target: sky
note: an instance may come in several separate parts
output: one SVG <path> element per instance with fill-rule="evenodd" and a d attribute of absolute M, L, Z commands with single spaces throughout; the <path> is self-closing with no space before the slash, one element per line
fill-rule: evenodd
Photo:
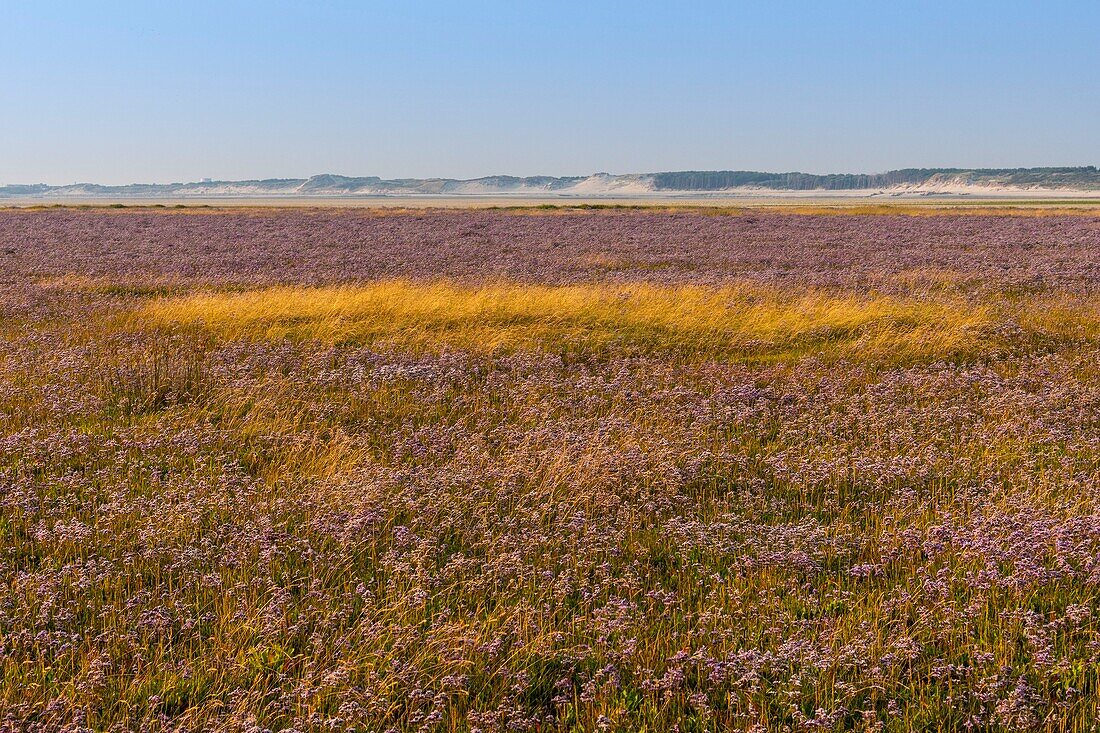
<path fill-rule="evenodd" d="M 0 0 L 0 183 L 151 182 L 289 177 L 328 173 L 357 176 L 470 178 L 486 175 L 574 175 L 704 169 L 826 172 L 876 172 L 903 167 L 998 167 L 1100 164 L 1100 1 L 1046 2 L 792 0 L 668 2 L 559 1 L 245 2 L 71 2 Z"/>

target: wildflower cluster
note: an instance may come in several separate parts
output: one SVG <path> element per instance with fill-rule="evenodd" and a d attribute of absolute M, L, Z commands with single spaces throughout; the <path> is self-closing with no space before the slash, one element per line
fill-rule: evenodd
<path fill-rule="evenodd" d="M 198 214 L 53 210 L 0 215 L 0 731 L 256 731 L 1001 730 L 1084 730 L 1100 713 L 1100 343 L 1100 218 L 1093 216 L 814 216 L 759 212 L 738 216 L 639 211 L 596 213 L 273 211 Z M 620 328 L 600 313 L 566 325 L 544 308 L 508 314 L 507 326 L 537 337 L 479 343 L 447 335 L 470 324 L 445 322 L 415 340 L 402 328 L 354 328 L 338 314 L 266 306 L 289 323 L 323 317 L 324 328 L 274 331 L 265 323 L 150 317 L 178 306 L 295 286 L 374 287 L 399 278 L 407 299 L 443 279 L 456 294 L 493 286 L 616 288 L 742 288 L 738 309 L 761 297 L 781 304 L 758 319 L 830 318 L 832 305 L 809 311 L 800 295 L 811 289 L 850 304 L 873 293 L 962 309 L 990 306 L 965 349 L 863 350 L 870 323 L 773 351 L 740 340 L 716 351 L 704 343 L 714 332 L 685 330 L 672 340 L 585 338 Z M 944 314 L 921 308 L 882 314 L 916 341 L 927 336 L 920 319 Z M 849 350 L 825 348 L 850 337 Z"/>

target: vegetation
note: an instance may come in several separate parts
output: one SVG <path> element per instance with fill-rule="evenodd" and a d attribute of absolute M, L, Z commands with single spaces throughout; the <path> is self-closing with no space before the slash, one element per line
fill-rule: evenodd
<path fill-rule="evenodd" d="M 779 190 L 853 190 L 887 188 L 904 184 L 922 184 L 945 180 L 956 180 L 967 183 L 983 183 L 1016 186 L 1037 186 L 1093 189 L 1100 188 L 1100 170 L 1093 166 L 1054 168 L 966 169 L 953 168 L 901 169 L 879 174 L 843 174 L 771 173 L 748 171 L 684 171 L 653 174 L 656 190 L 707 191 L 741 187 L 756 187 Z"/>
<path fill-rule="evenodd" d="M 42 184 L 0 185 L 0 199 L 56 197 L 95 198 L 126 197 L 134 200 L 196 196 L 252 196 L 299 197 L 403 195 L 450 195 L 509 193 L 591 195 L 593 190 L 580 187 L 587 179 L 582 176 L 555 177 L 547 176 L 518 177 L 510 176 L 492 176 L 469 180 L 443 179 L 388 179 L 320 174 L 307 179 L 276 179 L 155 184 L 104 185 L 86 183 L 58 186 Z M 752 187 L 774 190 L 853 190 L 889 188 L 894 186 L 943 183 L 988 184 L 1005 186 L 1100 190 L 1100 171 L 1094 166 L 992 169 L 903 169 L 874 174 L 833 174 L 819 175 L 796 172 L 774 173 L 750 171 L 685 171 L 613 175 L 604 173 L 595 175 L 605 183 L 627 183 L 636 189 L 651 187 L 655 191 L 720 191 L 733 188 Z M 616 194 L 613 186 L 605 194 Z"/>
<path fill-rule="evenodd" d="M 0 211 L 0 729 L 38 731 L 728 731 L 1093 730 L 1100 706 L 1100 222 L 1095 215 L 799 216 L 758 211 L 718 217 L 695 211 L 208 211 Z"/>

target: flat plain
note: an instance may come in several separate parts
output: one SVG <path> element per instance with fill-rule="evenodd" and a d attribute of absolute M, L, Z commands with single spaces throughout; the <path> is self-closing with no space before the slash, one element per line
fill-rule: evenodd
<path fill-rule="evenodd" d="M 804 206 L 792 208 L 725 207 L 402 209 L 49 208 L 0 212 L 0 731 L 327 731 L 1096 730 L 1100 690 L 1100 213 L 1087 207 Z"/>

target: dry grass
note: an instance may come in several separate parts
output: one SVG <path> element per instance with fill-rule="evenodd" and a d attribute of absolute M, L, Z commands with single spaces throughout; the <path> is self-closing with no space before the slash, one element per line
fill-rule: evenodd
<path fill-rule="evenodd" d="M 565 203 L 500 199 L 472 200 L 466 198 L 418 197 L 381 204 L 344 199 L 322 200 L 253 201 L 235 202 L 213 199 L 203 201 L 151 203 L 146 202 L 110 203 L 22 204 L 0 206 L 0 211 L 29 214 L 61 210 L 105 212 L 111 214 L 157 213 L 169 215 L 217 215 L 222 214 L 270 216 L 273 209 L 280 211 L 326 212 L 343 211 L 375 217 L 394 217 L 443 210 L 456 211 L 485 209 L 521 216 L 546 216 L 587 214 L 605 216 L 618 212 L 687 213 L 720 216 L 751 216 L 767 212 L 811 216 L 1008 216 L 1015 217 L 1094 216 L 1100 214 L 1100 198 L 972 200 L 895 201 L 891 202 L 865 198 L 811 200 L 785 199 L 780 195 L 735 203 L 720 200 L 674 202 L 655 200 L 576 200 Z"/>
<path fill-rule="evenodd" d="M 156 299 L 140 310 L 138 318 L 147 323 L 199 325 L 229 338 L 317 340 L 334 343 L 385 343 L 421 349 L 447 346 L 485 350 L 577 344 L 595 348 L 618 345 L 649 352 L 670 350 L 702 355 L 792 356 L 815 350 L 823 356 L 860 356 L 866 358 L 944 358 L 984 345 L 996 321 L 991 307 L 964 303 L 818 292 L 790 292 L 746 286 L 733 288 L 659 287 L 645 285 L 525 286 L 504 284 L 477 287 L 395 281 L 355 286 L 314 288 L 278 287 L 242 292 L 209 292 Z"/>

